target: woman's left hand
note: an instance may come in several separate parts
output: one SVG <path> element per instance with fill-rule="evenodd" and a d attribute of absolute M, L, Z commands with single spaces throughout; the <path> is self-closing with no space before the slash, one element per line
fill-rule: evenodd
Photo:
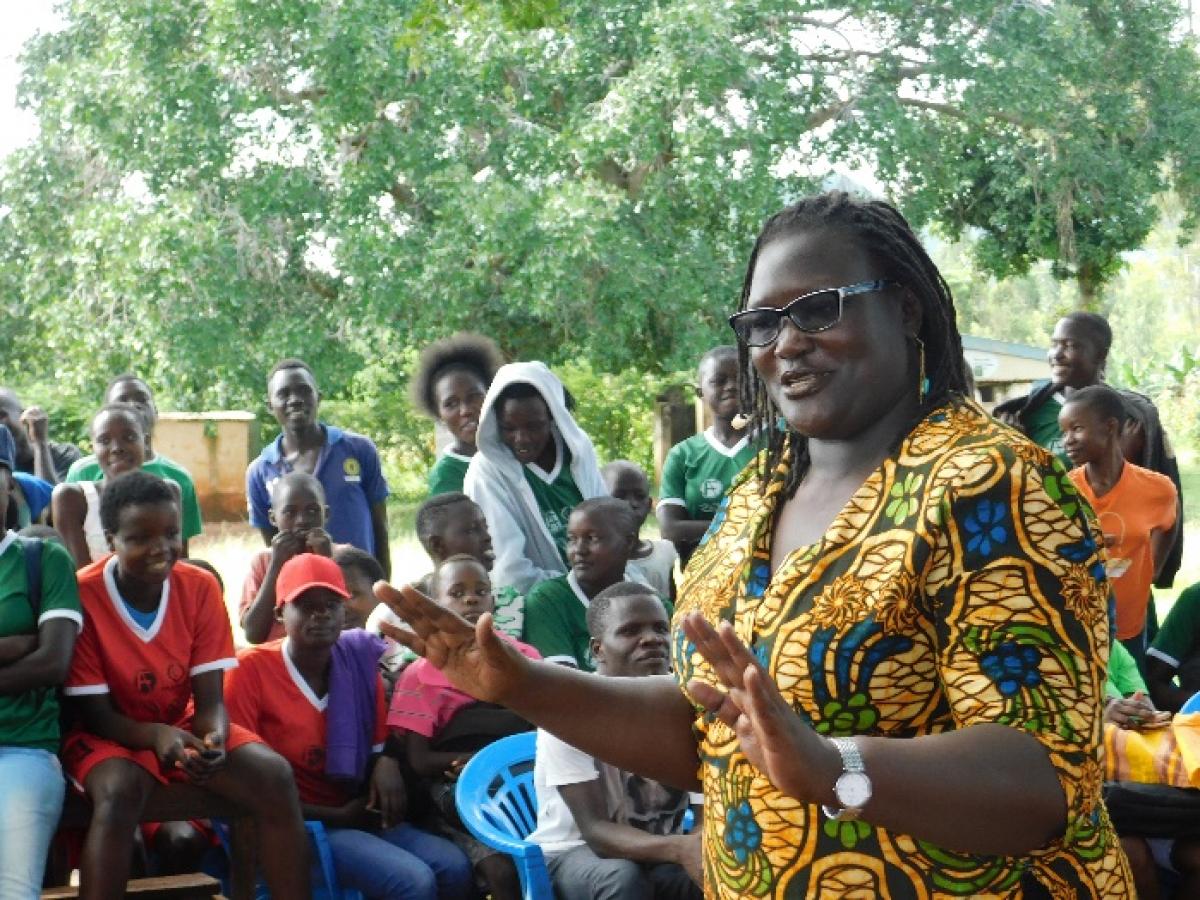
<path fill-rule="evenodd" d="M 382 756 L 376 761 L 370 782 L 367 809 L 378 811 L 382 819 L 382 827 L 386 829 L 403 821 L 406 803 L 406 795 L 404 782 L 398 762 L 390 757 Z"/>
<path fill-rule="evenodd" d="M 684 633 L 712 668 L 725 692 L 696 678 L 688 682 L 688 690 L 702 706 L 735 730 L 743 753 L 782 793 L 808 802 L 829 803 L 833 800 L 832 787 L 842 770 L 841 756 L 830 743 L 805 724 L 788 705 L 772 679 L 726 621 L 715 629 L 698 613 L 690 613 L 681 620 Z"/>

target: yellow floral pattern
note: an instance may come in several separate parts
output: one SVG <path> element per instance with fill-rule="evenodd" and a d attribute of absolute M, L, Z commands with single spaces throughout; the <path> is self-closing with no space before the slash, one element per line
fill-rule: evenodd
<path fill-rule="evenodd" d="M 1054 897 L 1133 897 L 1132 881 L 1100 798 L 1102 685 L 1108 650 L 1107 593 L 1100 553 L 1077 496 L 1053 456 L 996 422 L 972 401 L 956 400 L 928 416 L 861 487 L 816 544 L 795 550 L 772 576 L 770 569 L 771 525 L 786 470 L 773 472 L 763 492 L 753 467 L 735 484 L 687 571 L 676 615 L 698 610 L 712 623 L 727 619 L 774 678 L 792 707 L 821 734 L 905 737 L 933 734 L 984 722 L 999 722 L 1028 731 L 1044 745 L 1067 797 L 1068 825 L 1062 838 L 1025 859 L 957 853 L 864 823 L 830 823 L 816 807 L 782 795 L 746 760 L 731 729 L 696 708 L 705 795 L 704 836 L 707 898 L 845 898 L 1021 897 L 1032 880 Z M 713 682 L 715 677 L 678 627 L 673 640 L 674 669 L 682 686 L 694 677 Z"/>

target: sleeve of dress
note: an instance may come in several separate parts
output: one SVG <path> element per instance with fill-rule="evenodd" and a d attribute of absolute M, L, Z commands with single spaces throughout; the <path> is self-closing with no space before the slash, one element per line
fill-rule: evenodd
<path fill-rule="evenodd" d="M 937 629 L 939 671 L 954 718 L 960 727 L 995 722 L 1025 731 L 1042 743 L 1058 776 L 1067 801 L 1066 841 L 1078 840 L 1082 832 L 1094 829 L 1102 770 L 1100 762 L 1101 726 L 1109 635 L 1106 614 L 1109 585 L 1080 500 L 1067 476 L 1054 468 L 1049 457 L 1031 447 L 996 444 L 979 449 L 969 465 L 959 464 L 930 511 L 932 551 L 924 575 L 925 591 Z"/>

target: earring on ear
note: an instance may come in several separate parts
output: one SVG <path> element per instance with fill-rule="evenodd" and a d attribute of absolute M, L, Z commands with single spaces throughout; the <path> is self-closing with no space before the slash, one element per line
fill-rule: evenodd
<path fill-rule="evenodd" d="M 925 347 L 923 341 L 918 337 L 914 336 L 913 340 L 915 341 L 918 351 L 918 398 L 920 403 L 923 403 L 929 391 L 929 381 L 926 376 L 925 353 Z"/>

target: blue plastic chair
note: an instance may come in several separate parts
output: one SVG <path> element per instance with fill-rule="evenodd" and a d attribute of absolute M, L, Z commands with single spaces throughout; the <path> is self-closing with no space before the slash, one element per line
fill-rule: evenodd
<path fill-rule="evenodd" d="M 1183 705 L 1180 710 L 1180 713 L 1189 713 L 1200 712 L 1200 692 L 1197 692 L 1190 697 Z"/>
<path fill-rule="evenodd" d="M 323 823 L 305 820 L 305 827 L 313 848 L 315 856 L 314 876 L 319 872 L 322 880 L 320 884 L 313 884 L 311 897 L 315 900 L 363 900 L 363 895 L 357 890 L 342 888 L 338 880 L 330 848 Z M 228 858 L 229 850 L 229 840 L 228 827 L 225 822 L 213 819 L 213 826 Z M 270 895 L 265 884 L 260 880 L 255 886 L 255 900 L 269 900 Z M 217 875 L 222 884 L 222 892 L 226 895 L 230 895 L 231 889 L 227 873 Z"/>
<path fill-rule="evenodd" d="M 537 732 L 526 732 L 497 740 L 475 754 L 461 771 L 456 790 L 456 805 L 462 821 L 474 837 L 483 843 L 512 857 L 520 878 L 524 900 L 556 900 L 540 846 L 524 840 L 537 826 L 537 803 L 533 772 Z"/>

